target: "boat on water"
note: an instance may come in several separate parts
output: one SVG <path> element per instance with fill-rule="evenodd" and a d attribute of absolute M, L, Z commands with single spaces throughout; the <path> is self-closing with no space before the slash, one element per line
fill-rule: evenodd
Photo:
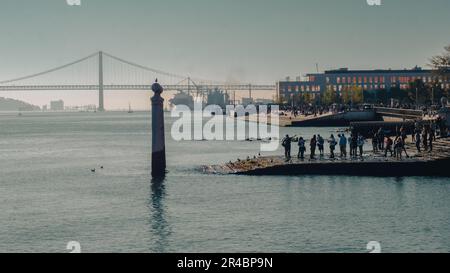
<path fill-rule="evenodd" d="M 175 94 L 173 98 L 169 100 L 170 105 L 171 107 L 175 107 L 178 105 L 185 105 L 192 109 L 194 108 L 194 97 L 189 93 L 191 92 L 185 92 L 181 90 L 179 90 L 178 93 Z"/>
<path fill-rule="evenodd" d="M 171 109 L 181 105 L 187 106 L 190 110 L 199 110 L 199 109 L 203 110 L 206 106 L 211 105 L 217 105 L 224 109 L 230 102 L 230 98 L 227 92 L 216 88 L 212 90 L 207 90 L 197 91 L 195 96 L 191 95 L 191 92 L 187 91 L 180 90 L 175 94 L 173 98 L 169 100 L 170 105 Z"/>

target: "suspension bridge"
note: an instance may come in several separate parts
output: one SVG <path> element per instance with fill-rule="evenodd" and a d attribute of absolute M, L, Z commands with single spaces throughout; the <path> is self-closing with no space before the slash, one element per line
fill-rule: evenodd
<path fill-rule="evenodd" d="M 265 85 L 245 83 L 226 83 L 188 77 L 152 68 L 132 62 L 123 59 L 101 51 L 64 65 L 34 74 L 7 80 L 0 81 L 0 91 L 49 91 L 53 90 L 62 91 L 98 91 L 98 111 L 104 111 L 104 91 L 109 90 L 136 90 L 149 91 L 153 82 L 156 77 L 163 85 L 165 90 L 170 91 L 177 91 L 181 90 L 203 94 L 209 90 L 218 89 L 226 91 L 248 91 L 250 99 L 252 96 L 252 91 L 276 91 L 276 85 Z"/>

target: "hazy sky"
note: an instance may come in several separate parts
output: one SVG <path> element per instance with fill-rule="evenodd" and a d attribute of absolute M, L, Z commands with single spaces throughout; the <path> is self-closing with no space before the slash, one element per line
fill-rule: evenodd
<path fill-rule="evenodd" d="M 272 83 L 286 76 L 294 76 L 315 71 L 315 64 L 319 63 L 319 70 L 343 67 L 359 69 L 386 68 L 409 68 L 416 65 L 425 66 L 429 57 L 440 52 L 445 45 L 450 43 L 450 0 L 382 0 L 383 5 L 379 7 L 368 6 L 365 0 L 82 0 L 82 6 L 68 6 L 65 0 L 0 0 L 0 80 L 37 72 L 60 65 L 101 50 L 144 65 L 174 73 L 209 79 L 250 81 L 256 83 Z M 67 104 L 96 103 L 96 93 L 86 92 L 69 95 L 65 93 L 45 92 L 38 95 L 26 93 L 16 94 L 0 92 L 0 96 L 16 97 L 41 105 L 54 98 L 64 98 Z M 108 93 L 105 100 L 107 108 L 127 107 L 129 100 L 139 108 L 148 107 L 148 94 L 135 92 L 124 95 Z"/>

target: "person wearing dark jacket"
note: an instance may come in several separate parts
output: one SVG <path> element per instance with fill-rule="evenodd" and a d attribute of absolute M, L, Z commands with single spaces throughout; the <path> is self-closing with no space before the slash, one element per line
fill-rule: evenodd
<path fill-rule="evenodd" d="M 285 151 L 285 156 L 287 160 L 290 160 L 291 158 L 291 146 L 292 138 L 287 135 L 286 136 L 282 142 L 282 146 L 284 147 Z"/>
<path fill-rule="evenodd" d="M 315 153 L 317 142 L 317 140 L 316 135 L 314 135 L 310 142 L 310 146 L 311 152 L 310 158 L 313 159 L 315 158 Z"/>

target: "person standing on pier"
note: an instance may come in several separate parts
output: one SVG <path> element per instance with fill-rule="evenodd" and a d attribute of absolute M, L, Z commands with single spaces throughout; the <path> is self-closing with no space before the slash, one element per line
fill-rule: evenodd
<path fill-rule="evenodd" d="M 418 153 L 421 153 L 421 136 L 420 131 L 417 130 L 415 134 L 415 143 Z"/>
<path fill-rule="evenodd" d="M 377 153 L 378 151 L 378 137 L 376 132 L 374 130 L 372 133 L 372 139 L 373 153 Z"/>
<path fill-rule="evenodd" d="M 430 128 L 431 127 L 430 133 L 431 132 L 432 141 L 435 141 L 436 139 L 437 126 L 436 121 L 432 121 L 431 124 Z"/>
<path fill-rule="evenodd" d="M 317 144 L 317 140 L 316 135 L 314 135 L 310 142 L 310 148 L 311 152 L 310 159 L 315 159 L 315 152 Z"/>
<path fill-rule="evenodd" d="M 323 157 L 324 155 L 324 142 L 325 142 L 322 136 L 319 133 L 317 141 L 317 145 L 319 150 L 320 156 Z"/>
<path fill-rule="evenodd" d="M 392 158 L 393 157 L 394 153 L 392 149 L 393 143 L 393 142 L 392 138 L 388 136 L 387 138 L 386 136 L 385 147 L 385 152 L 384 157 L 387 157 L 387 153 L 390 152 Z"/>
<path fill-rule="evenodd" d="M 305 141 L 302 136 L 301 138 L 300 136 L 298 143 L 299 148 L 298 159 L 304 160 L 304 154 L 306 150 Z"/>
<path fill-rule="evenodd" d="M 384 150 L 384 136 L 385 138 L 384 130 L 381 126 L 380 129 L 379 129 L 377 134 L 378 138 L 378 143 L 379 147 L 378 147 L 380 151 Z"/>
<path fill-rule="evenodd" d="M 407 132 L 405 128 L 404 127 L 403 125 L 400 129 L 400 135 L 404 143 L 406 143 L 407 136 Z"/>
<path fill-rule="evenodd" d="M 400 159 L 401 161 L 402 157 L 402 151 L 401 142 L 401 138 L 397 136 L 394 141 L 394 150 L 396 158 L 396 159 Z"/>
<path fill-rule="evenodd" d="M 292 138 L 287 135 L 286 136 L 282 142 L 282 146 L 283 146 L 285 150 L 285 154 L 286 160 L 290 160 L 291 158 L 291 146 Z"/>
<path fill-rule="evenodd" d="M 357 137 L 356 133 L 351 133 L 351 136 L 349 137 L 350 147 L 350 154 L 352 158 L 356 158 L 357 157 L 358 139 L 358 135 Z"/>
<path fill-rule="evenodd" d="M 335 157 L 334 150 L 335 152 L 335 147 L 337 144 L 336 140 L 333 134 L 332 133 L 329 140 L 328 140 L 330 151 L 330 159 L 334 159 Z"/>
<path fill-rule="evenodd" d="M 339 138 L 340 153 L 340 157 L 346 157 L 347 155 L 346 146 L 347 148 L 347 139 L 345 135 L 346 134 L 341 134 Z"/>
<path fill-rule="evenodd" d="M 357 145 L 359 149 L 359 153 L 361 158 L 363 158 L 363 148 L 365 141 L 364 137 L 360 134 L 358 134 L 357 143 Z"/>
<path fill-rule="evenodd" d="M 429 146 L 428 144 L 429 148 L 429 152 L 431 153 L 433 149 L 433 145 L 434 135 L 433 131 L 430 127 L 429 136 L 428 142 Z"/>
<path fill-rule="evenodd" d="M 427 129 L 425 125 L 422 131 L 422 139 L 424 150 L 427 151 L 428 149 L 428 144 Z"/>

